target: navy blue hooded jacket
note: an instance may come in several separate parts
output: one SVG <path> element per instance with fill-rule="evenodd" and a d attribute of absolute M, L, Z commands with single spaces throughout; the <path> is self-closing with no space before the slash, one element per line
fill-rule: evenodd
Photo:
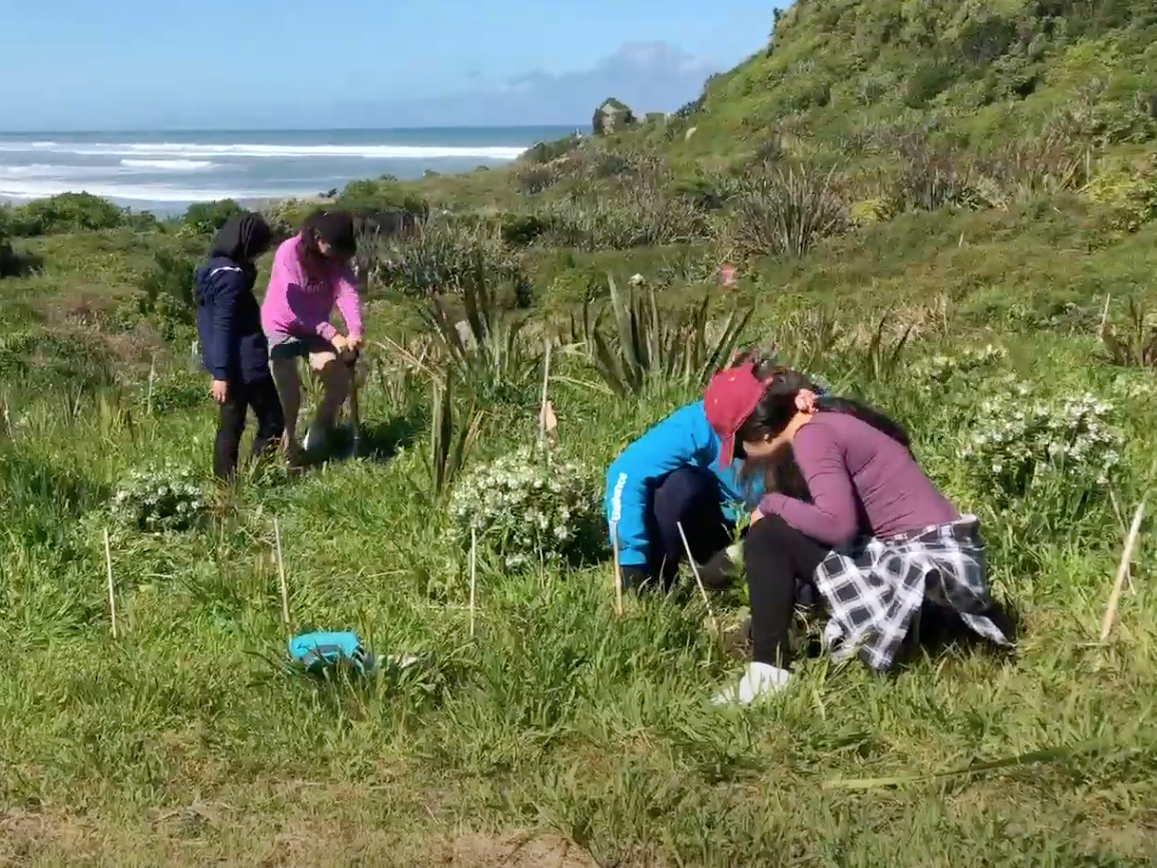
<path fill-rule="evenodd" d="M 259 305 L 253 293 L 257 271 L 251 261 L 269 247 L 271 236 L 269 228 L 259 214 L 247 213 L 231 218 L 220 231 L 211 249 L 209 262 L 196 271 L 197 325 L 203 352 L 203 365 L 215 379 L 237 382 L 252 383 L 271 376 L 268 361 L 268 343 L 261 326 Z"/>

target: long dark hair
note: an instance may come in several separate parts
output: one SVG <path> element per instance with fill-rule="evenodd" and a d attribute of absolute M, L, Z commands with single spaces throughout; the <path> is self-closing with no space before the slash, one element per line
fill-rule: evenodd
<path fill-rule="evenodd" d="M 327 272 L 327 265 L 330 260 L 320 249 L 319 242 L 324 241 L 339 255 L 352 255 L 356 250 L 356 239 L 354 233 L 352 216 L 348 211 L 316 209 L 309 214 L 302 223 L 297 251 L 300 262 L 311 280 L 323 281 Z"/>
<path fill-rule="evenodd" d="M 300 239 L 297 246 L 298 257 L 307 276 L 312 280 L 321 280 L 325 272 L 326 258 L 320 249 L 318 243 L 320 239 L 319 226 L 323 212 L 321 209 L 312 211 L 303 221 L 300 232 Z"/>
<path fill-rule="evenodd" d="M 801 390 L 815 390 L 816 386 L 806 375 L 782 366 L 755 350 L 749 351 L 736 360 L 736 364 L 753 364 L 754 375 L 768 384 L 765 392 L 753 411 L 736 432 L 737 449 L 742 449 L 743 442 L 770 439 L 782 433 L 796 412 L 796 397 Z M 740 477 L 748 484 L 761 478 L 767 490 L 779 491 L 799 499 L 810 500 L 810 493 L 796 464 L 790 445 L 767 458 L 745 458 Z M 911 442 L 906 429 L 885 414 L 857 400 L 843 397 L 820 396 L 814 401 L 817 411 L 825 413 L 843 413 L 854 417 L 887 435 L 911 452 Z"/>

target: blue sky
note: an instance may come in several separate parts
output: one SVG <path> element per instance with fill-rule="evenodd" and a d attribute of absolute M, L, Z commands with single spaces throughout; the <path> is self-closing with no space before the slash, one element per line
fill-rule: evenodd
<path fill-rule="evenodd" d="M 219 128 L 587 123 L 601 98 L 617 94 L 638 110 L 670 110 L 695 97 L 709 72 L 726 69 L 766 44 L 778 0 L 541 0 L 211 0 L 0 0 L 0 80 L 6 83 L 0 128 L 7 131 L 205 127 Z"/>

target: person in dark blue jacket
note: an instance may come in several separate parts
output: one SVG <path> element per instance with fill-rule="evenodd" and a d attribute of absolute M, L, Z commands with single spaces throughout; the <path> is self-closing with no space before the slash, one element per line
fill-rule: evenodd
<path fill-rule="evenodd" d="M 680 524 L 693 557 L 706 584 L 719 586 L 729 582 L 727 558 L 718 557 L 732 542 L 738 517 L 753 512 L 764 490 L 760 478 L 743 479 L 741 454 L 722 468 L 718 462 L 722 443 L 708 422 L 702 398 L 677 409 L 624 448 L 607 469 L 605 507 L 609 533 L 616 544 L 624 587 L 640 590 L 660 584 L 669 589 L 687 552 L 680 531 Z M 749 350 L 732 361 L 732 366 L 761 358 L 758 350 Z M 825 393 L 817 385 L 816 394 Z"/>
<path fill-rule="evenodd" d="M 203 364 L 212 377 L 211 393 L 220 410 L 214 457 L 214 474 L 224 481 L 234 476 L 248 409 L 252 407 L 258 423 L 252 449 L 255 457 L 279 447 L 284 428 L 282 405 L 269 368 L 267 340 L 260 322 L 260 307 L 253 293 L 257 275 L 255 260 L 272 245 L 272 230 L 259 214 L 249 212 L 230 218 L 217 234 L 210 251 L 208 263 L 196 271 L 197 325 L 203 352 Z"/>

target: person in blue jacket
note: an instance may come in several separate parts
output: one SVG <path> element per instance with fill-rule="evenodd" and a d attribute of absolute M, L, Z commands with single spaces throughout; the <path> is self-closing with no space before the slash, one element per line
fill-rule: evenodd
<path fill-rule="evenodd" d="M 677 409 L 627 445 L 607 468 L 605 506 L 609 534 L 616 543 L 624 588 L 642 590 L 660 585 L 669 590 L 688 547 L 705 583 L 717 587 L 730 582 L 728 558 L 720 556 L 733 541 L 735 526 L 740 514 L 751 514 L 763 493 L 761 480 L 742 475 L 742 454 L 725 467 L 718 466 L 721 442 L 708 421 L 702 398 Z M 748 350 L 733 359 L 730 366 L 763 360 L 759 350 Z M 685 548 L 679 525 L 689 544 Z M 825 394 L 817 384 L 816 394 Z"/>
<path fill-rule="evenodd" d="M 208 262 L 196 271 L 197 326 L 203 351 L 203 364 L 212 377 L 211 393 L 220 410 L 214 457 L 214 474 L 224 481 L 234 477 L 248 409 L 252 407 L 258 423 L 253 445 L 254 457 L 278 448 L 285 427 L 282 405 L 269 368 L 267 340 L 260 322 L 260 307 L 253 293 L 257 275 L 255 260 L 272 245 L 272 230 L 259 214 L 248 212 L 230 218 L 220 230 L 211 247 Z"/>

